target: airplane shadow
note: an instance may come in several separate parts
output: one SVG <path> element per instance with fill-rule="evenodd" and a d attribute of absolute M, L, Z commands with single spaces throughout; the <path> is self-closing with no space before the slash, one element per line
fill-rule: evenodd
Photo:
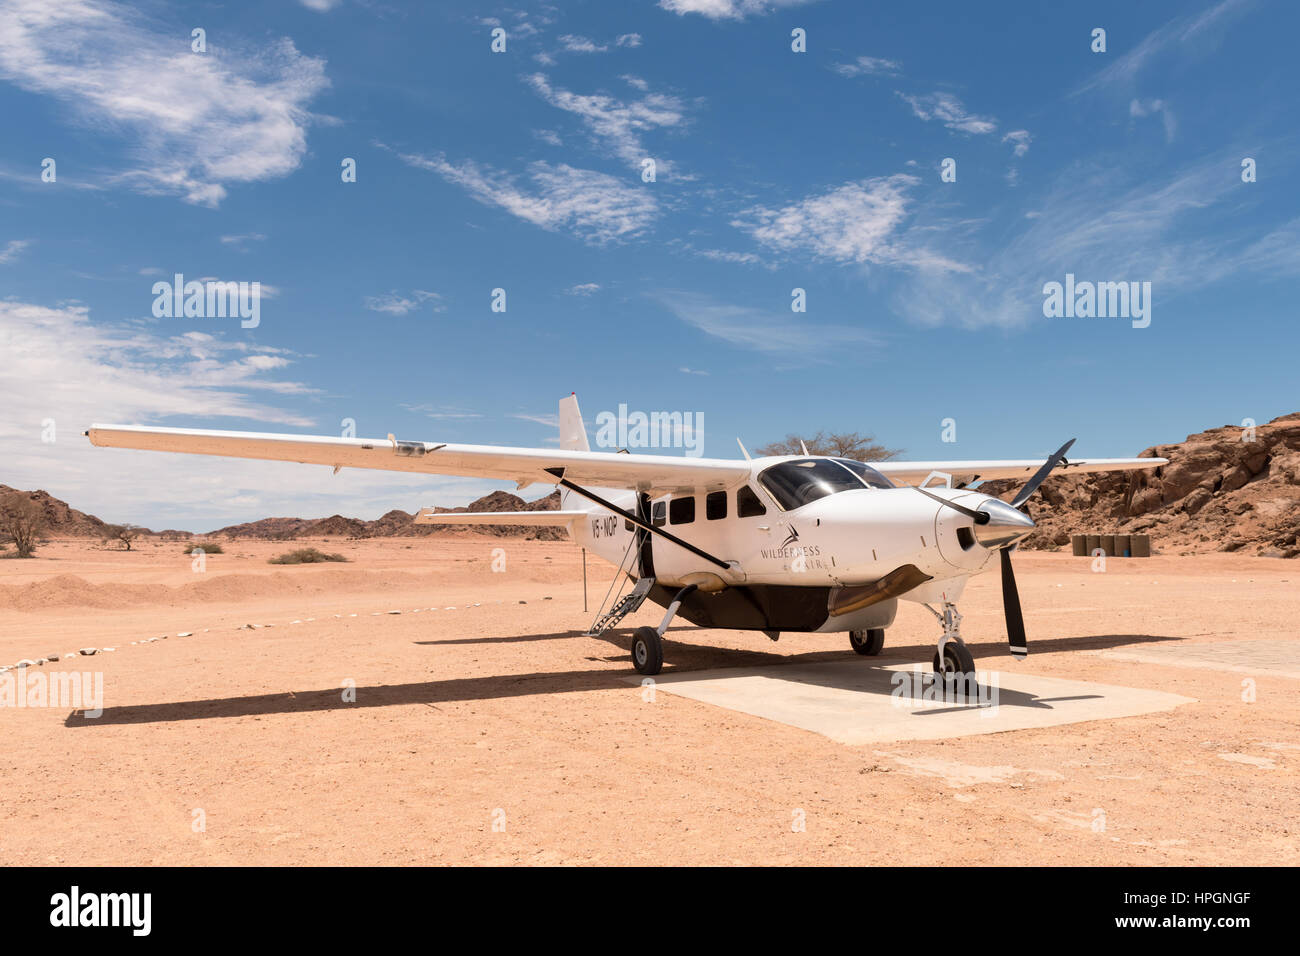
<path fill-rule="evenodd" d="M 636 673 L 629 667 L 626 672 L 578 670 L 435 680 L 355 688 L 354 701 L 344 701 L 342 687 L 305 691 L 109 707 L 97 718 L 87 718 L 81 710 L 71 712 L 65 720 L 66 727 L 86 727 L 317 712 L 323 711 L 497 699 L 628 688 L 625 678 Z M 709 669 L 842 662 L 845 666 L 811 682 L 858 692 L 893 694 L 892 673 L 873 665 L 928 660 L 933 653 L 932 645 L 914 645 L 888 649 L 881 658 L 860 658 L 848 651 L 815 652 L 792 656 L 687 644 L 674 640 L 669 642 L 668 654 L 671 666 L 664 675 Z M 1175 637 L 1126 634 L 1038 640 L 1030 648 L 1055 651 L 1181 640 Z M 1048 706 L 1050 701 L 1000 688 L 1000 704 L 1030 707 Z M 626 660 L 630 630 L 609 631 L 599 638 L 618 648 L 621 654 L 603 660 Z M 569 639 L 583 636 L 579 630 L 530 636 L 522 640 Z M 941 707 L 917 713 L 943 713 Z M 1004 650 L 1004 645 L 990 643 L 989 648 Z M 871 677 L 852 665 L 856 660 Z M 447 642 L 415 642 L 423 645 Z M 690 631 L 692 627 L 669 630 Z"/>

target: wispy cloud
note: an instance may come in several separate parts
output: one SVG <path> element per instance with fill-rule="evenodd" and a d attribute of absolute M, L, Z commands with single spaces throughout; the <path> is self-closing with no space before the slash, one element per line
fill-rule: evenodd
<path fill-rule="evenodd" d="M 0 250 L 0 264 L 8 264 L 19 256 L 27 247 L 31 245 L 31 240 L 10 240 Z"/>
<path fill-rule="evenodd" d="M 670 163 L 661 156 L 657 157 L 643 145 L 642 137 L 651 130 L 681 128 L 687 121 L 685 106 L 679 98 L 670 95 L 649 93 L 639 99 L 626 101 L 604 94 L 578 94 L 552 86 L 545 75 L 538 73 L 528 77 L 529 84 L 550 105 L 579 117 L 593 138 L 629 165 L 639 169 L 644 158 L 656 158 L 657 175 L 671 175 Z"/>
<path fill-rule="evenodd" d="M 501 208 L 513 215 L 549 231 L 568 230 L 588 243 L 601 244 L 631 239 L 647 230 L 658 216 L 658 206 L 651 194 L 638 186 L 602 173 L 538 161 L 527 167 L 531 187 L 520 184 L 517 178 L 467 160 L 455 165 L 440 154 L 428 157 L 414 154 L 399 154 L 402 160 L 412 166 L 436 172 L 448 181 L 463 188 L 479 202 Z"/>
<path fill-rule="evenodd" d="M 462 407 L 449 405 L 433 405 L 428 403 L 410 404 L 403 403 L 398 406 L 405 410 L 414 413 L 421 414 L 428 418 L 440 420 L 462 420 L 482 418 L 482 414 Z"/>
<path fill-rule="evenodd" d="M 1177 123 L 1176 118 L 1166 101 L 1160 99 L 1140 100 L 1135 98 L 1130 101 L 1129 108 L 1130 117 L 1136 119 L 1157 116 L 1161 119 L 1165 135 L 1166 142 L 1172 142 L 1176 133 Z"/>
<path fill-rule="evenodd" d="M 600 290 L 601 286 L 598 283 L 592 282 L 575 285 L 565 290 L 566 294 L 574 296 L 588 297 Z"/>
<path fill-rule="evenodd" d="M 257 233 L 240 235 L 224 235 L 219 238 L 222 244 L 234 246 L 241 251 L 247 251 L 246 247 L 251 243 L 264 241 L 267 236 Z"/>
<path fill-rule="evenodd" d="M 682 321 L 710 336 L 737 347 L 778 356 L 791 361 L 824 361 L 845 348 L 879 346 L 879 338 L 865 328 L 810 322 L 806 316 L 721 302 L 709 296 L 681 291 L 665 291 L 652 296 Z"/>
<path fill-rule="evenodd" d="M 938 120 L 947 128 L 963 132 L 980 135 L 994 132 L 997 127 L 996 119 L 969 113 L 958 98 L 945 92 L 937 92 L 926 95 L 915 96 L 897 92 L 898 96 L 910 105 L 916 117 L 925 121 Z"/>
<path fill-rule="evenodd" d="M 901 63 L 889 59 L 864 56 L 859 56 L 853 62 L 836 64 L 831 67 L 833 71 L 844 77 L 849 78 L 865 75 L 896 75 L 901 69 Z"/>
<path fill-rule="evenodd" d="M 559 36 L 559 41 L 563 50 L 567 52 L 587 53 L 605 52 L 610 48 L 606 45 L 600 45 L 587 37 L 569 34 Z"/>
<path fill-rule="evenodd" d="M 1005 143 L 1009 142 L 1013 144 L 1013 152 L 1016 157 L 1022 157 L 1028 153 L 1032 135 L 1026 130 L 1017 130 L 1006 133 L 1003 137 L 1001 141 Z"/>
<path fill-rule="evenodd" d="M 1133 179 L 1118 184 L 1114 164 L 1077 165 L 1059 176 L 1053 187 L 1019 221 L 1018 233 L 1000 236 L 993 253 L 981 257 L 969 249 L 965 256 L 977 266 L 967 273 L 939 275 L 903 281 L 890 303 L 898 313 L 924 324 L 991 325 L 1020 326 L 1042 320 L 1043 283 L 1062 280 L 1067 272 L 1092 281 L 1151 281 L 1158 317 L 1162 303 L 1240 273 L 1265 279 L 1292 278 L 1300 273 L 1300 219 L 1283 220 L 1265 231 L 1225 228 L 1224 208 L 1253 200 L 1238 178 L 1224 172 L 1235 168 L 1235 157 L 1256 151 L 1239 147 L 1220 155 L 1205 157 L 1154 182 Z"/>
<path fill-rule="evenodd" d="M 1147 35 L 1137 46 L 1125 53 L 1117 56 L 1103 68 L 1073 91 L 1073 95 L 1107 87 L 1115 87 L 1125 90 L 1132 88 L 1138 74 L 1154 60 L 1167 51 L 1177 50 L 1180 55 L 1187 55 L 1217 44 L 1227 23 L 1253 5 L 1254 0 L 1223 0 L 1199 13 L 1182 16 L 1174 19 Z"/>
<path fill-rule="evenodd" d="M 908 191 L 921 181 L 910 173 L 847 183 L 829 191 L 780 208 L 754 207 L 732 223 L 772 249 L 787 253 L 803 250 L 820 259 L 836 262 L 882 264 L 940 271 L 966 271 L 967 267 L 933 251 L 899 232 L 909 210 Z"/>
<path fill-rule="evenodd" d="M 538 414 L 521 412 L 511 414 L 507 417 L 532 422 L 544 426 L 552 428 L 558 428 L 559 422 L 557 413 L 546 413 Z"/>
<path fill-rule="evenodd" d="M 441 297 L 438 293 L 418 289 L 406 294 L 400 294 L 394 291 L 375 296 L 366 297 L 365 302 L 366 308 L 373 311 L 395 315 L 406 315 L 426 302 L 434 301 L 433 312 L 445 312 L 445 306 L 440 303 Z"/>
<path fill-rule="evenodd" d="M 0 76 L 30 91 L 50 95 L 70 105 L 87 126 L 124 136 L 127 150 L 138 158 L 138 165 L 110 178 L 145 192 L 180 195 L 188 202 L 215 206 L 225 197 L 227 184 L 254 182 L 283 177 L 298 167 L 306 150 L 307 104 L 328 85 L 323 60 L 302 55 L 288 38 L 264 47 L 240 50 L 229 40 L 198 54 L 177 43 L 175 35 L 156 32 L 132 8 L 106 0 L 9 0 L 0 19 Z"/>
<path fill-rule="evenodd" d="M 663 9 L 680 15 L 691 14 L 698 14 L 712 20 L 733 19 L 741 19 L 753 15 L 764 15 L 776 9 L 803 5 L 814 0 L 659 0 L 659 6 Z"/>

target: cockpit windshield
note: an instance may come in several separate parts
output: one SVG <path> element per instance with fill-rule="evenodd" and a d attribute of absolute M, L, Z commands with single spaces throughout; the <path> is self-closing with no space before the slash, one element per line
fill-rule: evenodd
<path fill-rule="evenodd" d="M 864 483 L 873 488 L 891 488 L 895 486 L 892 482 L 876 469 L 864 463 L 853 460 L 838 458 L 834 460 L 850 470 L 860 478 Z"/>
<path fill-rule="evenodd" d="M 892 487 L 888 480 L 867 465 L 846 460 L 808 459 L 780 463 L 765 470 L 759 476 L 760 483 L 773 497 L 783 510 L 789 511 L 832 494 L 850 490 L 860 490 L 865 487 Z"/>

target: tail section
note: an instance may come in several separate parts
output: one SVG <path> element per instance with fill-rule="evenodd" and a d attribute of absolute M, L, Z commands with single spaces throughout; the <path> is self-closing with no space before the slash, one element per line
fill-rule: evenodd
<path fill-rule="evenodd" d="M 561 450 L 591 451 L 575 392 L 559 401 L 559 420 L 560 446 Z"/>

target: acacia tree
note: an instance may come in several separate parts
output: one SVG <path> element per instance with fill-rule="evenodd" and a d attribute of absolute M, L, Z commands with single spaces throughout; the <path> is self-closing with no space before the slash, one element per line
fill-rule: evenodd
<path fill-rule="evenodd" d="M 11 492 L 0 498 L 0 537 L 14 544 L 17 557 L 27 558 L 32 556 L 45 525 L 44 515 L 38 504 L 29 497 L 19 492 Z"/>
<path fill-rule="evenodd" d="M 803 455 L 801 441 L 806 444 L 809 455 L 839 457 L 862 461 L 873 461 L 889 459 L 899 454 L 900 450 L 890 449 L 875 442 L 875 436 L 859 432 L 833 433 L 828 435 L 819 429 L 814 435 L 805 437 L 797 434 L 788 434 L 783 440 L 772 443 L 757 449 L 756 454 L 760 456 Z"/>
<path fill-rule="evenodd" d="M 142 527 L 131 524 L 110 524 L 105 526 L 101 540 L 103 544 L 115 541 L 123 543 L 125 551 L 132 551 L 132 543 L 143 531 Z"/>

